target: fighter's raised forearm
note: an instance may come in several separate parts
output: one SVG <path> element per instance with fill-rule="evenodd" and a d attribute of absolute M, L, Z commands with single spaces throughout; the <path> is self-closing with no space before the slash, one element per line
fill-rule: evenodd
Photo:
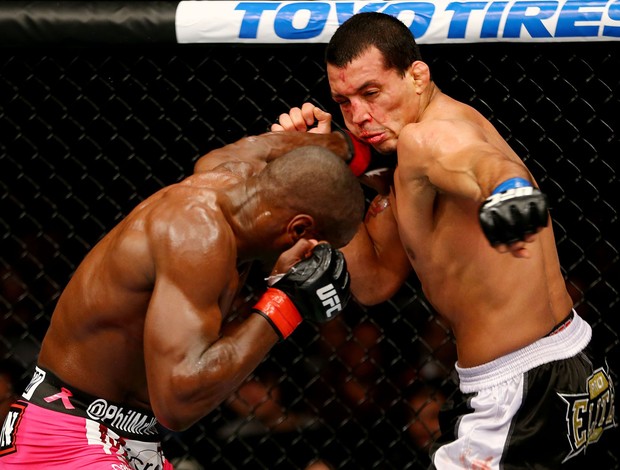
<path fill-rule="evenodd" d="M 235 142 L 209 152 L 196 161 L 193 172 L 199 173 L 211 170 L 221 164 L 231 160 L 265 164 L 298 147 L 314 145 L 325 147 L 344 159 L 350 159 L 350 147 L 344 135 L 340 131 L 327 134 L 321 134 L 294 132 L 270 132 L 259 135 L 244 137 Z"/>

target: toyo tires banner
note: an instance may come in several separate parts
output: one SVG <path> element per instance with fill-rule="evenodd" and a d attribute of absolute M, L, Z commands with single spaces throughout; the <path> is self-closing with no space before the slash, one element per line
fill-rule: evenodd
<path fill-rule="evenodd" d="M 421 44 L 461 43 L 510 41 L 535 42 L 610 41 L 620 39 L 620 0 L 469 0 L 461 1 L 441 0 L 419 1 L 356 2 L 336 1 L 171 1 L 95 1 L 6 1 L 0 2 L 0 46 L 22 45 L 163 44 L 230 43 L 271 44 L 326 43 L 338 26 L 353 14 L 369 11 L 383 12 L 397 17 L 407 25 Z"/>
<path fill-rule="evenodd" d="M 382 12 L 398 17 L 410 28 L 419 43 L 452 43 L 510 41 L 574 41 L 615 40 L 620 37 L 620 1 L 592 1 L 572 0 L 550 1 L 516 0 L 506 1 L 482 0 L 456 1 L 444 0 L 422 1 L 357 2 L 324 2 L 320 1 L 300 2 L 209 2 L 188 1 L 179 3 L 176 15 L 176 32 L 179 43 L 222 42 L 276 43 L 307 42 L 327 42 L 337 27 L 353 14 L 361 12 Z"/>

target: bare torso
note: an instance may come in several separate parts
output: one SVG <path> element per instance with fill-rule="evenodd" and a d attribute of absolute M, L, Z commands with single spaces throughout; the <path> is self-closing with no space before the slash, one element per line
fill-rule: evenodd
<path fill-rule="evenodd" d="M 230 174 L 208 174 L 190 177 L 182 183 L 165 188 L 142 203 L 94 247 L 76 271 L 59 300 L 39 357 L 39 365 L 49 369 L 67 383 L 85 392 L 110 400 L 140 407 L 149 408 L 144 352 L 144 331 L 147 312 L 155 284 L 156 272 L 153 246 L 160 243 L 184 243 L 183 237 L 191 237 L 183 223 L 184 218 L 192 220 L 191 230 L 204 231 L 203 236 L 206 241 L 214 230 L 228 230 L 217 206 L 217 190 L 239 181 Z M 238 284 L 234 249 L 224 250 L 230 258 L 231 271 L 212 274 L 225 277 L 226 288 L 220 299 L 222 313 L 228 310 Z M 158 228 L 153 225 L 167 220 L 172 226 Z M 174 305 L 170 305 L 170 321 L 175 322 Z M 166 233 L 170 240 L 159 240 L 157 233 Z"/>
<path fill-rule="evenodd" d="M 396 171 L 394 193 L 392 200 L 401 238 L 412 265 L 421 282 L 425 295 L 438 312 L 450 323 L 456 338 L 459 364 L 466 367 L 482 364 L 527 345 L 542 337 L 569 314 L 572 303 L 560 271 L 551 224 L 538 233 L 536 240 L 528 246 L 532 257 L 528 259 L 517 258 L 507 254 L 501 254 L 490 246 L 479 225 L 478 212 L 481 202 L 437 191 L 426 178 L 409 179 L 398 174 L 405 160 L 416 155 L 404 155 L 399 152 L 399 166 Z M 512 159 L 519 159 L 486 120 L 474 110 L 441 94 L 425 113 L 424 119 L 436 119 L 446 115 L 453 119 L 462 119 L 473 123 L 481 128 L 486 140 L 499 148 Z"/>

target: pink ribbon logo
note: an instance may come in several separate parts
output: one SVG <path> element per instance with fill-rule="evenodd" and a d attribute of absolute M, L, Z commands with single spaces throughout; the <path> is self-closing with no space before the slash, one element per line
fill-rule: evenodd
<path fill-rule="evenodd" d="M 69 399 L 72 395 L 71 391 L 63 387 L 62 387 L 60 392 L 54 395 L 45 398 L 43 399 L 48 403 L 61 399 L 63 404 L 66 409 L 74 409 L 74 407 L 71 403 Z"/>

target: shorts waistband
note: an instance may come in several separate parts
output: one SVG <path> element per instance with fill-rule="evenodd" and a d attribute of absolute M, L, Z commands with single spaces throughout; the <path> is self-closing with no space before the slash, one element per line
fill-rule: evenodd
<path fill-rule="evenodd" d="M 571 311 L 567 317 L 555 326 L 552 329 L 546 336 L 551 336 L 556 334 L 568 327 L 573 320 L 575 314 L 574 310 L 571 310 Z"/>
<path fill-rule="evenodd" d="M 469 368 L 461 368 L 456 363 L 456 369 L 460 382 L 460 388 L 463 393 L 472 393 L 498 385 L 541 365 L 555 361 L 570 358 L 582 351 L 589 344 L 592 334 L 592 330 L 589 324 L 584 320 L 573 310 L 573 317 L 564 321 L 552 333 L 521 349 L 484 364 Z"/>
<path fill-rule="evenodd" d="M 85 393 L 63 382 L 49 370 L 36 366 L 32 379 L 22 395 L 23 399 L 38 406 L 58 412 L 93 420 L 103 425 L 123 437 L 131 439 L 148 440 L 155 441 L 159 439 L 158 423 L 153 413 L 147 410 L 128 406 L 124 404 L 116 403 Z"/>

